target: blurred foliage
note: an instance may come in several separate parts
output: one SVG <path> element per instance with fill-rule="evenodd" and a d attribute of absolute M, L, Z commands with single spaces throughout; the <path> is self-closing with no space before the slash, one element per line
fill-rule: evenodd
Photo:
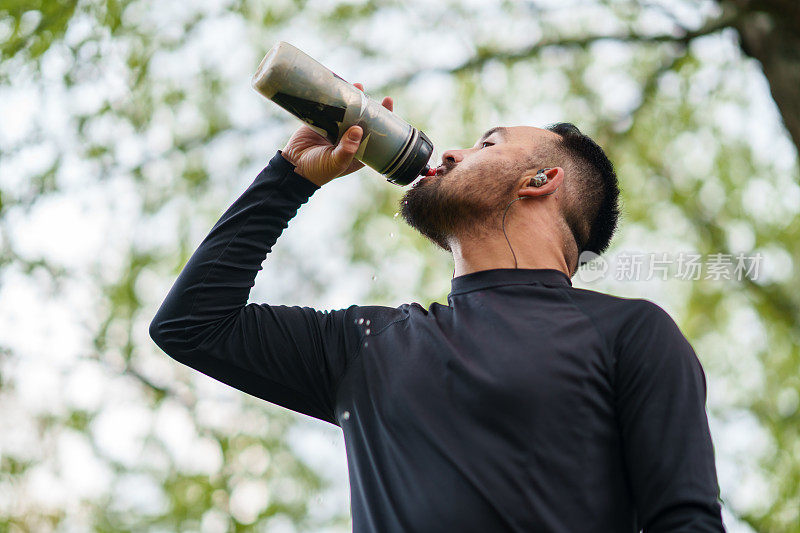
<path fill-rule="evenodd" d="M 326 489 L 324 480 L 286 442 L 297 417 L 239 395 L 225 396 L 206 379 L 172 363 L 148 340 L 147 325 L 166 290 L 208 228 L 295 125 L 250 92 L 245 81 L 267 48 L 279 39 L 290 40 L 351 80 L 366 82 L 368 93 L 395 95 L 397 112 L 432 135 L 439 147 L 471 145 L 483 130 L 495 124 L 573 121 L 607 148 L 622 180 L 625 219 L 614 251 L 632 249 L 763 254 L 765 272 L 756 280 L 664 282 L 653 297 L 670 306 L 707 369 L 710 408 L 726 511 L 756 532 L 800 532 L 800 300 L 797 295 L 800 194 L 797 152 L 769 95 L 770 81 L 740 49 L 737 30 L 753 16 L 736 1 L 690 0 L 655 2 L 588 0 L 569 2 L 221 1 L 173 4 L 144 0 L 0 1 L 0 100 L 17 107 L 18 124 L 0 116 L 0 290 L 28 281 L 34 294 L 55 306 L 69 300 L 73 327 L 87 333 L 81 349 L 58 363 L 59 389 L 83 372 L 102 382 L 102 401 L 77 401 L 63 391 L 40 391 L 56 401 L 34 407 L 23 403 L 24 375 L 31 355 L 7 333 L 0 354 L 0 405 L 6 416 L 0 438 L 0 530 L 264 530 L 289 523 L 299 530 L 347 527 L 347 508 L 323 516 L 313 510 Z M 346 221 L 341 238 L 322 251 L 348 259 L 341 268 L 315 264 L 302 243 L 284 238 L 267 262 L 282 267 L 267 289 L 272 299 L 326 301 L 333 277 L 374 277 L 362 297 L 376 303 L 443 300 L 449 288 L 451 260 L 396 220 L 400 191 L 366 171 L 338 189 L 351 195 L 338 209 Z M 60 201 L 88 206 L 103 230 L 92 257 L 66 261 L 20 229 Z M 42 488 L 70 484 L 68 457 L 83 454 L 100 481 L 42 495 Z M 184 457 L 162 427 L 183 420 L 200 457 Z M 126 455 L 103 440 L 115 423 L 136 449 Z M 608 284 L 598 289 L 637 296 L 642 287 Z M 74 234 L 70 247 L 86 250 Z"/>

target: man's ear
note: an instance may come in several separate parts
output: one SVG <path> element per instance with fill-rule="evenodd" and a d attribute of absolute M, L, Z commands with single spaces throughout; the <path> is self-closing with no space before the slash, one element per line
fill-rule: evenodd
<path fill-rule="evenodd" d="M 532 169 L 524 173 L 520 180 L 518 192 L 518 196 L 523 197 L 537 197 L 550 195 L 556 192 L 562 184 L 565 174 L 563 168 L 559 167 L 541 169 L 544 175 L 547 179 L 543 185 L 539 187 L 534 187 L 535 177 L 540 171 Z"/>

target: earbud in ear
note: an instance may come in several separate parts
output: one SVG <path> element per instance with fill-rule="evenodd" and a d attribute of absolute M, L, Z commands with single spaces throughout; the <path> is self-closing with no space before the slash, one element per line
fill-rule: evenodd
<path fill-rule="evenodd" d="M 547 182 L 548 178 L 545 172 L 552 169 L 546 168 L 537 171 L 536 175 L 530 180 L 529 185 L 535 187 L 542 187 Z"/>

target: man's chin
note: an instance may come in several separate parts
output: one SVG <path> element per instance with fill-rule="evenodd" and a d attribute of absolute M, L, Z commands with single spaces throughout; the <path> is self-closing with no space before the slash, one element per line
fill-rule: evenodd
<path fill-rule="evenodd" d="M 412 188 L 408 189 L 402 199 L 400 207 L 400 213 L 407 224 L 440 247 L 449 251 L 445 236 L 449 233 L 451 220 L 444 213 L 448 210 L 442 204 L 442 197 L 439 189 L 435 187 L 433 182 L 436 178 L 432 176 L 426 179 L 424 178 L 413 184 Z"/>

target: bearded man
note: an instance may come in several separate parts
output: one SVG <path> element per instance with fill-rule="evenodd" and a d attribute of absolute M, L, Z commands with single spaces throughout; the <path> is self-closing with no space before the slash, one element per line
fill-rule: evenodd
<path fill-rule="evenodd" d="M 353 529 L 357 532 L 612 532 L 723 531 L 714 456 L 705 407 L 706 377 L 692 348 L 668 314 L 648 300 L 619 298 L 571 286 L 582 252 L 603 253 L 617 226 L 619 192 L 614 168 L 600 147 L 574 126 L 562 123 L 548 128 L 500 127 L 489 129 L 471 148 L 446 151 L 436 175 L 418 179 L 400 203 L 403 217 L 410 225 L 454 256 L 454 275 L 447 305 L 356 306 L 324 312 L 309 308 L 246 303 L 259 268 L 289 220 L 319 187 L 362 166 L 354 159 L 363 131 L 353 125 L 335 147 L 306 126 L 299 129 L 220 219 L 189 260 L 150 325 L 151 338 L 174 359 L 254 396 L 341 427 L 345 439 L 350 480 Z"/>

